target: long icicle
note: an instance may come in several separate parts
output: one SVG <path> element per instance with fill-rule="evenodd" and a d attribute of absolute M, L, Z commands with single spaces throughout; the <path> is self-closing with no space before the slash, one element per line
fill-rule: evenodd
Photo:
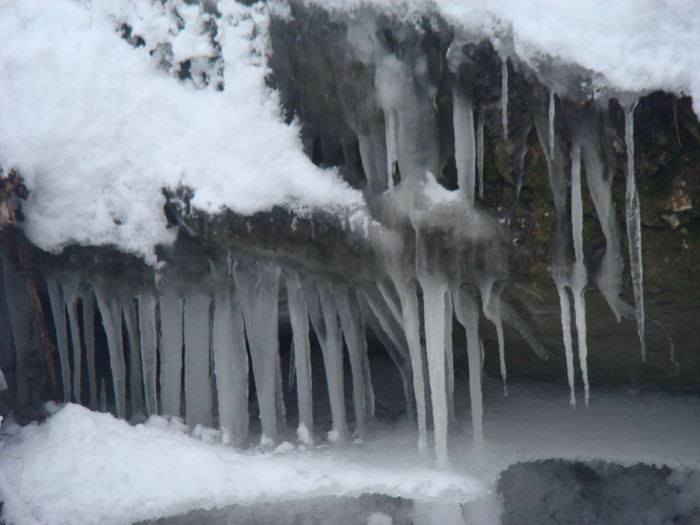
<path fill-rule="evenodd" d="M 155 295 L 149 290 L 139 293 L 138 298 L 139 327 L 140 339 L 140 355 L 142 367 L 143 381 L 146 405 L 146 409 L 149 416 L 158 413 L 157 404 L 157 348 L 156 325 L 156 307 L 157 303 Z"/>
<path fill-rule="evenodd" d="M 636 102 L 625 108 L 625 138 L 627 150 L 626 209 L 626 219 L 631 271 L 635 301 L 635 310 L 642 357 L 643 361 L 646 361 L 645 327 L 645 315 L 643 291 L 643 272 L 641 226 L 640 207 L 635 179 L 634 152 L 634 111 L 636 106 Z"/>
<path fill-rule="evenodd" d="M 66 304 L 72 344 L 73 356 L 73 395 L 76 402 L 81 404 L 82 394 L 81 382 L 82 362 L 82 355 L 80 334 L 78 318 L 78 296 L 79 282 L 75 279 L 67 281 L 64 285 L 64 297 Z"/>
<path fill-rule="evenodd" d="M 92 289 L 86 285 L 82 287 L 80 293 L 82 302 L 83 322 L 83 336 L 85 344 L 86 359 L 86 363 L 88 371 L 88 377 L 90 397 L 90 408 L 96 411 L 98 402 L 97 387 L 97 382 L 95 360 L 95 346 L 94 317 L 95 299 Z"/>
<path fill-rule="evenodd" d="M 47 277 L 46 280 L 57 339 L 61 370 L 63 389 L 63 399 L 66 403 L 71 401 L 71 374 L 67 336 L 66 316 L 62 290 L 60 283 L 54 278 Z"/>
<path fill-rule="evenodd" d="M 584 261 L 583 242 L 583 211 L 581 181 L 581 147 L 575 143 L 572 149 L 572 176 L 571 180 L 572 192 L 572 200 L 571 209 L 573 242 L 575 254 L 575 260 L 573 273 L 572 290 L 574 299 L 575 321 L 577 331 L 579 360 L 584 384 L 584 397 L 586 406 L 588 406 L 589 392 L 589 387 L 587 363 L 587 328 L 585 314 L 585 287 L 587 283 L 587 275 Z"/>

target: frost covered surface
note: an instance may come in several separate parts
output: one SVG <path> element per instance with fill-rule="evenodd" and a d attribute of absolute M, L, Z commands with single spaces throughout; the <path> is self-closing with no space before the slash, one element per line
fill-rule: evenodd
<path fill-rule="evenodd" d="M 226 207 L 245 215 L 283 205 L 300 212 L 321 208 L 333 210 L 355 208 L 362 203 L 361 195 L 342 182 L 335 171 L 316 168 L 303 154 L 296 126 L 283 123 L 276 95 L 264 85 L 267 15 L 264 6 L 249 8 L 229 0 L 217 3 L 221 14 L 215 39 L 224 63 L 221 77 L 200 90 L 164 71 L 160 60 L 169 43 L 175 62 L 192 58 L 193 67 L 214 57 L 212 38 L 202 28 L 211 15 L 177 1 L 177 17 L 160 3 L 92 1 L 0 1 L 0 165 L 19 168 L 33 193 L 25 208 L 27 234 L 38 247 L 55 251 L 70 243 L 90 245 L 113 244 L 129 252 L 151 257 L 155 244 L 171 242 L 175 235 L 166 228 L 161 188 L 188 185 L 196 190 L 193 206 L 212 213 Z M 146 42 L 135 48 L 120 37 L 121 24 L 127 22 Z M 216 91 L 222 81 L 224 91 Z"/>
<path fill-rule="evenodd" d="M 43 523 L 122 523 L 154 517 L 180 514 L 198 508 L 209 509 L 231 504 L 248 504 L 335 495 L 385 494 L 427 503 L 467 502 L 484 495 L 493 486 L 500 472 L 516 462 L 548 458 L 560 458 L 587 461 L 597 459 L 628 465 L 642 463 L 700 469 L 699 419 L 700 403 L 696 398 L 622 392 L 593 392 L 589 410 L 570 410 L 566 388 L 517 383 L 510 385 L 508 398 L 501 395 L 499 381 L 486 382 L 487 411 L 484 423 L 485 447 L 475 454 L 467 443 L 471 441 L 463 432 L 451 436 L 454 461 L 447 470 L 435 470 L 428 459 L 416 452 L 413 433 L 400 425 L 389 429 L 375 425 L 371 441 L 342 448 L 308 448 L 284 443 L 272 451 L 242 451 L 216 443 L 217 431 L 187 433 L 184 425 L 155 416 L 145 424 L 132 426 L 109 415 L 92 412 L 76 405 L 67 405 L 44 424 L 9 430 L 0 443 L 0 489 L 5 500 L 4 515 L 12 523 L 30 523 L 33 516 Z"/>

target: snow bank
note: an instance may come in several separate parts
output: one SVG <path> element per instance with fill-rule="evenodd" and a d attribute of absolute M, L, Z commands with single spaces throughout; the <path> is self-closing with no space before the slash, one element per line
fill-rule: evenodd
<path fill-rule="evenodd" d="M 218 2 L 222 14 L 214 41 L 202 28 L 209 15 L 180 1 L 166 6 L 146 2 L 5 0 L 0 3 L 0 165 L 19 168 L 33 193 L 24 209 L 27 235 L 39 247 L 56 252 L 69 243 L 92 245 L 113 244 L 126 251 L 152 258 L 154 244 L 171 242 L 174 234 L 166 229 L 161 188 L 183 184 L 195 188 L 194 206 L 211 213 L 225 207 L 247 215 L 282 205 L 298 211 L 320 208 L 335 210 L 357 207 L 363 203 L 359 193 L 350 189 L 334 171 L 317 169 L 302 152 L 297 127 L 283 123 L 277 97 L 264 83 L 267 15 L 264 6 L 249 8 L 231 1 Z M 162 69 L 161 54 L 171 47 L 174 60 L 210 60 L 215 42 L 222 48 L 224 91 L 216 91 L 217 81 L 200 90 L 191 83 L 182 83 Z M 146 44 L 133 48 L 118 32 L 125 21 Z"/>
<path fill-rule="evenodd" d="M 466 502 L 489 493 L 484 486 L 466 475 L 432 469 L 406 461 L 404 465 L 360 462 L 346 457 L 339 451 L 326 448 L 304 453 L 305 447 L 281 446 L 274 452 L 242 452 L 220 444 L 209 443 L 186 434 L 184 425 L 154 415 L 147 423 L 133 426 L 108 414 L 94 413 L 81 406 L 68 404 L 44 424 L 25 427 L 13 438 L 0 443 L 0 496 L 6 502 L 3 516 L 11 523 L 24 523 L 25 516 L 33 516 L 45 524 L 122 523 L 177 514 L 198 508 L 207 509 L 234 504 L 245 504 L 328 496 L 358 496 L 362 494 L 380 494 L 429 502 Z M 212 432 L 199 432 L 204 438 Z"/>

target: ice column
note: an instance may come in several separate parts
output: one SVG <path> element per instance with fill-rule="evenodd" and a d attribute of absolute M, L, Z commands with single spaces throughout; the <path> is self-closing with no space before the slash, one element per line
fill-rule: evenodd
<path fill-rule="evenodd" d="M 215 294 L 215 303 L 213 327 L 213 345 L 218 402 L 220 426 L 224 434 L 224 442 L 230 442 L 232 437 L 238 442 L 243 442 L 248 436 L 249 426 L 248 403 L 248 376 L 249 372 L 244 325 L 241 308 L 236 296 L 228 289 L 224 288 Z"/>
<path fill-rule="evenodd" d="M 96 287 L 95 293 L 107 339 L 114 389 L 117 417 L 126 418 L 126 367 L 124 359 L 122 325 L 122 308 L 118 299 L 114 296 L 109 296 L 104 289 Z M 103 397 L 105 392 L 103 387 Z"/>
<path fill-rule="evenodd" d="M 299 415 L 298 439 L 308 445 L 312 442 L 311 433 L 313 433 L 313 408 L 311 364 L 310 359 L 309 324 L 308 311 L 298 274 L 290 272 L 286 274 L 286 279 L 289 311 L 293 334 L 294 359 Z"/>
<path fill-rule="evenodd" d="M 625 108 L 625 137 L 627 152 L 626 220 L 632 280 L 635 300 L 635 311 L 643 361 L 646 360 L 644 300 L 643 293 L 643 274 L 642 251 L 641 223 L 639 199 L 636 187 L 634 161 L 634 110 L 636 106 L 636 102 Z"/>
<path fill-rule="evenodd" d="M 157 400 L 157 348 L 156 325 L 156 309 L 157 303 L 155 295 L 149 290 L 138 293 L 138 300 L 140 344 L 141 360 L 147 413 L 149 416 L 158 413 Z"/>
<path fill-rule="evenodd" d="M 182 374 L 183 340 L 183 328 L 184 302 L 174 290 L 165 289 L 160 297 L 160 323 L 161 327 L 160 346 L 160 372 L 161 410 L 164 415 L 181 416 Z"/>
<path fill-rule="evenodd" d="M 63 295 L 60 283 L 55 279 L 47 276 L 46 281 L 57 338 L 57 343 L 61 368 L 61 372 L 63 389 L 63 398 L 65 402 L 71 402 L 71 372 L 69 360 L 69 356 L 65 307 L 63 300 Z"/>
<path fill-rule="evenodd" d="M 255 263 L 248 265 L 238 262 L 234 266 L 233 275 L 244 318 L 245 329 L 249 346 L 262 424 L 263 435 L 260 444 L 271 444 L 277 440 L 279 429 L 284 417 L 284 408 L 282 403 L 281 380 L 281 370 L 279 358 L 278 319 L 278 283 L 280 271 L 277 267 Z"/>
<path fill-rule="evenodd" d="M 188 294 L 185 298 L 184 318 L 185 366 L 185 386 L 186 422 L 193 428 L 199 424 L 210 427 L 212 423 L 211 408 L 212 408 L 210 362 L 210 311 L 211 297 L 200 292 L 196 291 Z"/>

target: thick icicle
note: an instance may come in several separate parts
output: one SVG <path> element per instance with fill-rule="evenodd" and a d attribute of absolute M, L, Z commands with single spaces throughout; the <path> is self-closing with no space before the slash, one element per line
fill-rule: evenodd
<path fill-rule="evenodd" d="M 395 283 L 401 303 L 403 326 L 409 352 L 413 382 L 413 388 L 416 404 L 419 437 L 418 444 L 419 449 L 427 449 L 427 422 L 426 395 L 423 368 L 422 348 L 420 338 L 420 320 L 416 281 L 403 282 L 400 278 L 396 276 Z"/>
<path fill-rule="evenodd" d="M 212 411 L 210 357 L 210 311 L 211 297 L 200 292 L 192 292 L 185 297 L 184 320 L 184 338 L 185 346 L 184 355 L 186 422 L 193 429 L 198 423 L 208 427 L 212 427 Z"/>
<path fill-rule="evenodd" d="M 282 403 L 281 380 L 281 370 L 279 354 L 278 319 L 278 283 L 280 272 L 278 268 L 262 264 L 245 265 L 237 262 L 234 266 L 234 279 L 243 314 L 246 334 L 250 351 L 262 426 L 261 444 L 271 444 L 277 440 L 280 427 L 284 417 L 284 408 Z"/>
<path fill-rule="evenodd" d="M 645 315 L 643 291 L 643 272 L 641 226 L 640 207 L 638 194 L 636 189 L 634 159 L 634 110 L 636 106 L 636 102 L 625 108 L 625 137 L 627 152 L 626 219 L 631 271 L 635 301 L 635 310 L 642 357 L 646 361 L 645 328 Z"/>
<path fill-rule="evenodd" d="M 447 290 L 444 282 L 437 278 L 425 276 L 421 279 L 421 286 L 423 290 L 426 346 L 433 418 L 435 449 L 438 465 L 445 466 L 448 462 L 447 438 L 448 428 L 448 412 L 446 395 L 445 366 L 445 299 Z"/>
<path fill-rule="evenodd" d="M 581 368 L 584 385 L 584 397 L 586 406 L 588 406 L 589 392 L 589 387 L 587 363 L 587 327 L 585 313 L 585 289 L 587 282 L 587 275 L 584 261 L 583 240 L 583 209 L 581 183 L 581 147 L 575 143 L 572 150 L 572 167 L 571 190 L 572 194 L 571 201 L 572 230 L 575 259 L 571 287 L 574 300 L 575 322 L 577 330 L 579 363 Z"/>
<path fill-rule="evenodd" d="M 455 159 L 458 176 L 458 185 L 461 193 L 468 202 L 473 204 L 475 196 L 476 144 L 472 103 L 470 98 L 455 87 L 453 91 L 453 120 L 455 140 Z"/>
<path fill-rule="evenodd" d="M 138 299 L 139 327 L 140 339 L 140 357 L 142 368 L 144 389 L 146 405 L 146 411 L 149 416 L 158 413 L 157 400 L 157 347 L 156 324 L 156 308 L 157 302 L 155 296 L 150 290 L 139 292 Z"/>
<path fill-rule="evenodd" d="M 482 201 L 484 197 L 484 122 L 485 118 L 484 113 L 484 108 L 480 106 L 478 114 L 477 132 L 476 141 L 476 147 L 477 171 L 478 177 L 479 197 Z"/>
<path fill-rule="evenodd" d="M 83 334 L 85 345 L 86 361 L 88 372 L 88 377 L 90 397 L 90 406 L 93 410 L 97 408 L 98 397 L 97 394 L 97 383 L 95 361 L 95 344 L 94 321 L 94 294 L 91 288 L 86 287 L 81 287 L 80 293 L 82 302 L 83 322 Z"/>
<path fill-rule="evenodd" d="M 107 339 L 116 405 L 116 415 L 120 418 L 126 418 L 126 368 L 123 349 L 122 318 L 122 308 L 118 299 L 114 296 L 108 296 L 104 290 L 96 287 L 95 293 Z M 103 387 L 102 396 L 106 395 Z"/>
<path fill-rule="evenodd" d="M 453 299 L 456 317 L 466 331 L 469 372 L 469 383 L 474 445 L 479 448 L 483 446 L 484 441 L 483 434 L 483 405 L 481 383 L 482 358 L 479 337 L 479 329 L 478 325 L 479 319 L 478 308 L 475 300 L 467 291 L 461 290 L 454 293 Z"/>
<path fill-rule="evenodd" d="M 503 137 L 506 142 L 508 139 L 508 76 L 507 57 L 501 57 L 501 70 L 502 78 L 501 97 L 502 117 Z"/>
<path fill-rule="evenodd" d="M 47 276 L 46 281 L 57 339 L 63 389 L 63 399 L 66 403 L 71 401 L 71 371 L 70 367 L 67 330 L 66 315 L 61 284 L 55 279 Z"/>
<path fill-rule="evenodd" d="M 249 371 L 243 318 L 240 305 L 235 295 L 226 289 L 215 294 L 215 302 L 213 326 L 213 345 L 218 402 L 220 427 L 224 434 L 224 442 L 229 442 L 233 439 L 240 444 L 247 439 L 249 430 L 248 397 L 248 377 Z"/>
<path fill-rule="evenodd" d="M 299 422 L 298 437 L 300 441 L 307 445 L 311 444 L 314 426 L 313 417 L 312 376 L 310 357 L 309 326 L 308 310 L 299 279 L 298 274 L 290 272 L 286 274 L 286 279 L 289 311 L 293 334 L 294 360 L 299 416 Z"/>
<path fill-rule="evenodd" d="M 142 373 L 138 324 L 138 317 L 136 305 L 131 294 L 127 294 L 122 300 L 124 317 L 126 326 L 129 346 L 130 367 L 130 395 L 132 414 L 143 411 L 142 377 Z"/>
<path fill-rule="evenodd" d="M 160 324 L 161 328 L 159 353 L 160 357 L 160 375 L 161 409 L 162 414 L 179 417 L 181 413 L 183 350 L 184 302 L 174 291 L 166 289 L 159 298 L 160 310 Z"/>
<path fill-rule="evenodd" d="M 72 345 L 73 359 L 73 392 L 74 398 L 77 403 L 81 403 L 82 395 L 81 381 L 82 363 L 82 355 L 80 333 L 78 318 L 78 297 L 79 283 L 75 278 L 64 283 L 64 295 L 68 317 Z"/>
<path fill-rule="evenodd" d="M 363 320 L 358 306 L 347 284 L 334 285 L 336 304 L 350 360 L 353 385 L 353 403 L 356 422 L 355 434 L 360 436 L 364 435 L 366 420 L 374 410 L 367 405 L 373 397 L 372 393 L 367 391 L 368 385 L 371 389 L 371 378 L 364 376 L 370 369 L 364 364 L 368 361 L 367 352 L 367 345 Z"/>
<path fill-rule="evenodd" d="M 330 284 L 325 282 L 317 282 L 318 300 L 314 297 L 308 297 L 312 290 L 307 290 L 307 299 L 310 317 L 319 341 L 323 355 L 333 424 L 333 430 L 329 435 L 330 441 L 343 441 L 348 437 L 344 393 L 343 362 L 343 355 L 342 336 L 338 319 L 338 313 L 334 302 Z"/>

